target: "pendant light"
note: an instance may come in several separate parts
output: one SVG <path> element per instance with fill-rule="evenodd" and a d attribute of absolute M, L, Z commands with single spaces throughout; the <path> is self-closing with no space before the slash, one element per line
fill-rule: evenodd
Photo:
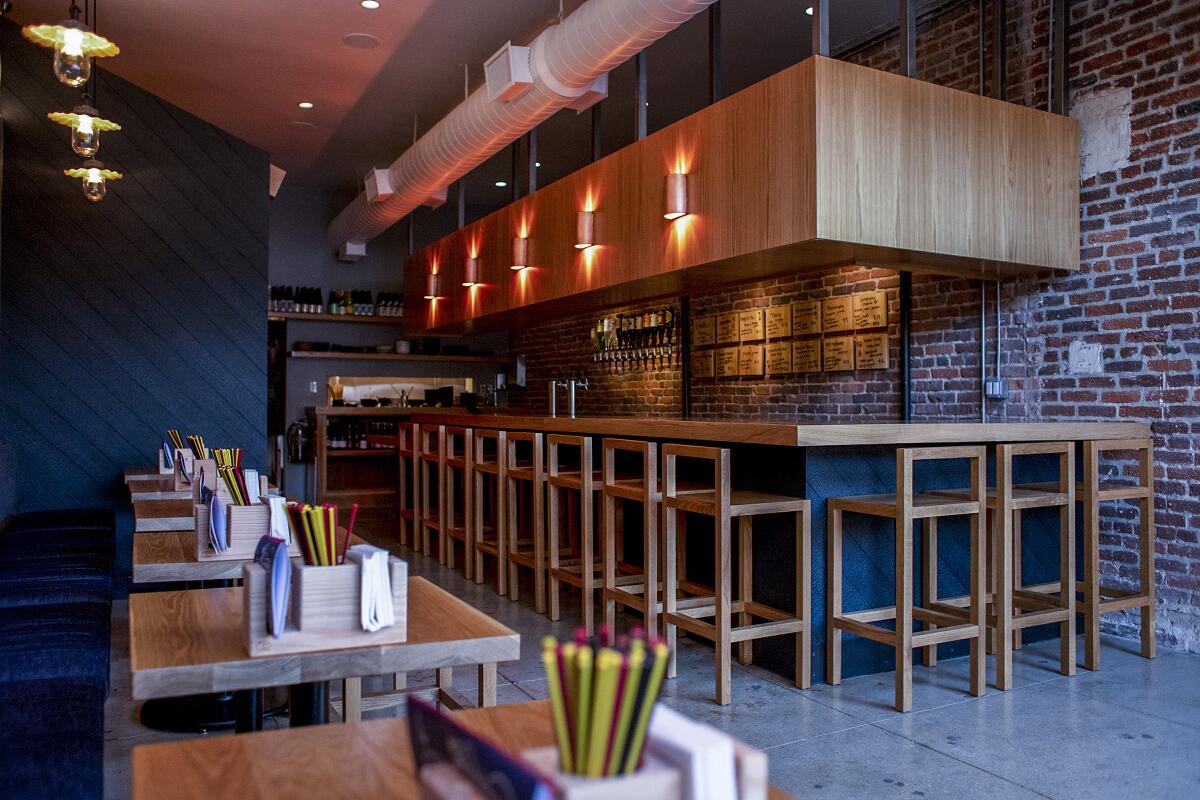
<path fill-rule="evenodd" d="M 123 175 L 119 172 L 105 169 L 103 163 L 94 159 L 89 159 L 77 168 L 64 170 L 64 175 L 81 180 L 85 198 L 92 202 L 98 202 L 106 195 L 106 181 L 122 179 Z"/>
<path fill-rule="evenodd" d="M 84 105 L 76 106 L 70 113 L 60 112 L 52 112 L 47 115 L 52 122 L 72 128 L 71 143 L 72 148 L 80 157 L 89 158 L 95 155 L 99 148 L 99 132 L 104 131 L 119 131 L 122 127 L 117 123 L 100 117 L 98 111 L 88 103 L 85 95 Z"/>
<path fill-rule="evenodd" d="M 31 41 L 54 50 L 53 70 L 60 82 L 73 87 L 83 86 L 91 76 L 93 58 L 115 56 L 121 51 L 113 42 L 95 33 L 77 19 L 82 9 L 72 0 L 69 6 L 70 19 L 54 24 L 42 24 L 25 26 L 22 30 L 24 36 Z"/>

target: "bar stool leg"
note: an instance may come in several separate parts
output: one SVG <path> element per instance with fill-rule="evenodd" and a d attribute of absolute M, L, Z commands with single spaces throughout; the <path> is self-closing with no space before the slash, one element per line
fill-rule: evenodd
<path fill-rule="evenodd" d="M 549 567 L 548 585 L 549 591 L 549 618 L 553 621 L 558 621 L 560 617 L 560 582 L 556 576 L 560 563 L 560 539 L 562 528 L 561 520 L 560 487 L 548 484 L 547 489 L 549 528 L 548 533 Z"/>
<path fill-rule="evenodd" d="M 811 686 L 812 643 L 811 610 L 811 526 L 809 509 L 796 514 L 796 532 L 799 539 L 797 545 L 796 577 L 797 595 L 796 599 L 797 617 L 804 619 L 804 628 L 796 637 L 797 666 L 796 686 L 804 690 Z"/>
<path fill-rule="evenodd" d="M 604 613 L 604 622 L 611 635 L 616 629 L 616 602 L 609 593 L 609 589 L 616 588 L 616 558 L 615 513 L 616 499 L 606 493 L 603 498 L 602 581 L 602 601 Z"/>
<path fill-rule="evenodd" d="M 739 599 L 744 603 L 752 603 L 753 591 L 753 518 L 749 516 L 738 517 L 739 537 Z M 751 665 L 753 660 L 753 640 L 746 640 L 738 644 L 739 662 L 743 665 Z M 752 616 L 747 610 L 739 614 L 739 625 L 746 626 L 752 624 Z"/>
<path fill-rule="evenodd" d="M 726 507 L 719 505 L 719 515 L 715 521 L 715 557 L 716 573 L 714 577 L 716 642 L 716 702 L 720 705 L 728 705 L 731 700 L 732 687 L 731 598 L 731 521 Z M 647 577 L 648 586 L 651 580 Z"/>
<path fill-rule="evenodd" d="M 533 498 L 532 502 L 534 547 L 535 608 L 538 614 L 545 614 L 547 605 L 546 594 L 546 541 L 545 526 L 544 489 L 535 472 L 535 478 L 532 486 Z M 535 459 L 541 459 L 540 447 L 535 450 Z"/>
<path fill-rule="evenodd" d="M 970 649 L 970 690 L 973 696 L 983 696 L 986 691 L 986 644 L 988 636 L 986 594 L 986 547 L 985 520 L 981 513 L 970 516 L 971 554 L 971 607 L 970 618 L 971 624 L 978 626 L 977 636 L 971 640 Z M 983 481 L 979 479 L 978 484 L 982 487 Z M 1012 643 L 1008 641 L 1005 648 Z"/>
<path fill-rule="evenodd" d="M 1146 658 L 1154 658 L 1156 654 L 1156 621 L 1155 560 L 1154 485 L 1154 472 L 1152 444 L 1147 444 L 1139 453 L 1141 480 L 1142 484 L 1149 488 L 1148 496 L 1139 500 L 1140 592 L 1148 597 L 1147 604 L 1141 608 L 1141 624 L 1140 635 L 1142 656 Z"/>
<path fill-rule="evenodd" d="M 1022 571 L 1022 550 L 1023 546 L 1022 533 L 1022 516 L 1020 512 L 1016 512 L 1013 517 L 1012 540 L 1012 570 L 1014 591 L 1023 589 L 1024 585 Z M 1023 629 L 1018 628 L 1013 631 L 1012 638 L 1012 646 L 1014 651 L 1023 649 Z M 1073 585 L 1074 579 L 1074 571 L 1072 571 L 1069 578 L 1064 576 L 1065 585 Z M 1073 509 L 1071 515 L 1073 524 Z M 1075 479 L 1072 474 L 1071 480 Z"/>
<path fill-rule="evenodd" d="M 594 618 L 595 614 L 594 603 L 595 583 L 594 542 L 595 534 L 593 520 L 594 498 L 592 485 L 590 479 L 584 481 L 579 504 L 581 525 L 580 530 L 582 600 L 581 607 L 585 630 L 589 636 L 594 633 L 595 623 Z M 590 447 L 583 450 L 588 456 L 584 463 L 590 463 Z"/>
<path fill-rule="evenodd" d="M 676 559 L 682 556 L 683 550 L 680 540 L 678 521 L 679 509 L 664 507 L 663 561 L 664 560 L 663 596 L 664 635 L 669 651 L 667 677 L 675 678 L 677 674 L 676 651 L 677 632 L 676 627 L 671 621 L 671 615 L 676 614 L 680 573 L 679 565 Z"/>
<path fill-rule="evenodd" d="M 642 503 L 643 513 L 643 560 L 644 570 L 643 574 L 645 607 L 644 620 L 646 635 L 653 636 L 659 634 L 658 601 L 658 586 L 661 574 L 658 558 L 658 526 L 659 505 L 648 498 Z M 647 481 L 647 486 L 652 486 L 654 476 L 651 472 Z"/>
<path fill-rule="evenodd" d="M 834 626 L 833 620 L 842 615 L 842 535 L 843 511 L 827 503 L 827 602 L 826 682 L 832 685 L 839 685 L 841 681 L 842 647 L 842 632 Z"/>
<path fill-rule="evenodd" d="M 910 711 L 912 706 L 912 588 L 912 565 L 913 560 L 911 512 L 907 509 L 896 518 L 895 543 L 895 590 L 896 594 L 895 643 L 895 704 L 898 711 L 905 712 Z M 972 644 L 972 658 L 977 657 Z M 976 583 L 974 574 L 972 578 L 973 590 Z"/>
<path fill-rule="evenodd" d="M 1012 578 L 1012 531 L 1014 511 L 1012 507 L 1012 455 L 1007 445 L 998 445 L 996 452 L 996 508 L 993 514 L 993 606 L 995 617 L 994 636 L 996 659 L 996 687 L 1004 692 L 1012 688 L 1012 615 L 1013 601 Z M 986 605 L 983 617 L 986 626 Z M 1064 581 L 1069 580 L 1064 574 Z"/>
<path fill-rule="evenodd" d="M 1084 541 L 1084 606 L 1085 642 L 1084 665 L 1086 669 L 1094 671 L 1100 669 L 1100 570 L 1099 547 L 1098 452 L 1093 441 L 1084 442 L 1084 493 L 1083 497 Z M 1068 577 L 1064 576 L 1063 591 L 1071 587 Z"/>
<path fill-rule="evenodd" d="M 1060 671 L 1063 675 L 1072 676 L 1076 674 L 1076 595 L 1073 590 L 1075 571 L 1074 501 L 1059 508 L 1060 542 L 1060 572 L 1061 580 L 1059 596 L 1060 605 L 1068 612 L 1066 618 L 1060 625 Z M 1063 471 L 1073 481 L 1069 471 Z M 1018 511 L 1017 520 L 1021 517 Z"/>
<path fill-rule="evenodd" d="M 474 532 L 474 536 L 476 543 L 482 540 L 482 533 L 483 523 L 486 516 L 486 509 L 484 499 L 483 473 L 476 471 L 471 478 L 477 505 L 474 516 L 471 522 Z M 476 545 L 467 557 L 474 563 L 474 579 L 477 584 L 483 583 L 484 577 L 483 555 Z"/>
<path fill-rule="evenodd" d="M 517 513 L 518 507 L 517 503 L 518 487 L 516 481 L 509 479 L 507 483 L 506 524 L 508 556 L 507 560 L 509 593 L 510 600 L 517 601 L 519 593 L 518 582 L 518 566 L 512 558 L 519 536 L 519 532 L 517 528 L 518 517 Z"/>
<path fill-rule="evenodd" d="M 927 518 L 923 520 L 922 605 L 926 608 L 930 608 L 932 603 L 938 602 L 938 576 L 937 572 L 938 550 L 937 518 Z M 922 648 L 922 664 L 927 667 L 936 666 L 938 657 L 936 644 Z M 925 622 L 924 629 L 933 629 L 937 627 L 935 623 Z"/>

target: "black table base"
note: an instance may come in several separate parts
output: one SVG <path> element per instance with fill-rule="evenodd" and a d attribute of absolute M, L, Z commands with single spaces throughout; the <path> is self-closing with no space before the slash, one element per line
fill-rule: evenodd
<path fill-rule="evenodd" d="M 289 687 L 289 727 L 326 724 L 328 720 L 328 682 L 323 682 L 298 684 Z"/>
<path fill-rule="evenodd" d="M 236 717 L 234 693 L 219 693 L 170 698 L 151 699 L 143 703 L 140 710 L 140 718 L 143 725 L 157 731 L 184 733 L 205 733 L 228 729 L 235 726 Z"/>

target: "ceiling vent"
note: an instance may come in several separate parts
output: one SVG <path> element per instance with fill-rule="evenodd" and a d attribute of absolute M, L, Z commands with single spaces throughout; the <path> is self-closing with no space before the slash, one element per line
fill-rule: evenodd
<path fill-rule="evenodd" d="M 530 67 L 530 47 L 512 46 L 511 40 L 486 61 L 484 66 L 487 89 L 489 98 L 494 101 L 508 102 L 522 95 L 533 83 Z"/>
<path fill-rule="evenodd" d="M 339 261 L 346 262 L 356 262 L 366 258 L 367 253 L 366 246 L 366 242 L 360 241 L 346 241 L 339 246 L 337 257 Z"/>
<path fill-rule="evenodd" d="M 391 197 L 393 193 L 388 169 L 371 169 L 365 177 L 365 189 L 368 201 L 372 203 L 383 201 Z"/>
<path fill-rule="evenodd" d="M 608 93 L 608 74 L 606 73 L 597 78 L 579 97 L 568 103 L 567 107 L 580 113 L 586 110 L 607 97 Z"/>
<path fill-rule="evenodd" d="M 438 208 L 446 202 L 448 187 L 444 186 L 425 199 L 422 205 L 434 209 Z"/>

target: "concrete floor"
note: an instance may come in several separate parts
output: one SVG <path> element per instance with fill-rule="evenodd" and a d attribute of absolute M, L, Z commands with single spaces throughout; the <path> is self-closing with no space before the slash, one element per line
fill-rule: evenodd
<path fill-rule="evenodd" d="M 802 692 L 771 672 L 735 665 L 732 705 L 714 705 L 712 650 L 690 642 L 681 642 L 678 678 L 666 685 L 663 702 L 684 713 L 718 727 L 769 753 L 771 782 L 800 798 L 1065 798 L 1200 797 L 1200 656 L 1164 652 L 1151 662 L 1138 656 L 1136 642 L 1106 638 L 1101 671 L 1067 678 L 1057 674 L 1058 646 L 1052 640 L 1015 653 L 1015 687 L 1005 694 L 992 689 L 982 699 L 967 695 L 967 659 L 942 660 L 936 668 L 914 667 L 914 712 L 899 715 L 891 707 L 894 686 L 891 672 L 849 679 L 838 687 L 821 684 Z M 490 585 L 479 586 L 423 557 L 405 553 L 412 574 L 425 576 L 522 634 L 522 659 L 499 667 L 498 703 L 509 703 L 547 696 L 539 658 L 543 635 L 571 636 L 578 620 L 577 604 L 566 600 L 562 620 L 555 624 L 532 610 L 532 593 L 524 592 L 518 604 L 497 596 Z M 131 750 L 137 745 L 186 737 L 152 732 L 137 721 L 137 705 L 130 698 L 126 602 L 114 605 L 112 691 L 106 707 L 105 797 L 129 797 Z M 456 673 L 456 687 L 468 691 L 476 683 L 472 669 Z M 432 673 L 410 675 L 410 685 L 433 685 Z M 286 726 L 286 720 L 267 719 L 267 727 Z M 396 713 L 384 708 L 365 717 Z"/>

